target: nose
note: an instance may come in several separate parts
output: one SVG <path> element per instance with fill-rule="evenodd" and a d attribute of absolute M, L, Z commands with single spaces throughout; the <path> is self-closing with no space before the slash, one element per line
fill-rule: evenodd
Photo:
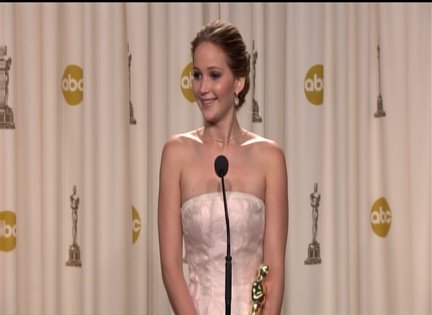
<path fill-rule="evenodd" d="M 205 94 L 209 92 L 209 82 L 207 77 L 205 76 L 203 76 L 199 82 L 198 81 L 199 87 L 198 89 L 200 94 Z"/>

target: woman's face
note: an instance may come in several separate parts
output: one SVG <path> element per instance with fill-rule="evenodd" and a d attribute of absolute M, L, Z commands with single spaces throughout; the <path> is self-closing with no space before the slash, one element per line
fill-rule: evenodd
<path fill-rule="evenodd" d="M 215 45 L 209 42 L 202 42 L 195 50 L 193 58 L 194 67 L 192 85 L 192 90 L 198 105 L 200 108 L 205 120 L 214 122 L 223 117 L 227 113 L 231 111 L 235 111 L 234 104 L 235 93 L 239 93 L 244 85 L 244 79 L 235 79 L 233 74 L 227 63 L 226 55 L 222 49 Z"/>

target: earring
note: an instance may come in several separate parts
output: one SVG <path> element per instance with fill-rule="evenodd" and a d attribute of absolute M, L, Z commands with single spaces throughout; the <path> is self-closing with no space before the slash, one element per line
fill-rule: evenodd
<path fill-rule="evenodd" d="M 234 102 L 235 106 L 239 106 L 240 102 L 239 98 L 237 94 L 235 94 L 235 97 Z"/>

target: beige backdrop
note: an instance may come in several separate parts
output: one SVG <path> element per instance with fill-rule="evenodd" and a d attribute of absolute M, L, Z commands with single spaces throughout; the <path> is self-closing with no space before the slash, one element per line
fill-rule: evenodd
<path fill-rule="evenodd" d="M 238 26 L 252 55 L 253 85 L 239 117 L 243 126 L 279 142 L 285 150 L 288 164 L 290 217 L 283 314 L 431 314 L 431 290 L 431 4 L 330 3 L 322 4 L 282 3 L 182 3 L 176 4 L 0 3 L 0 314 L 170 314 L 170 308 L 161 279 L 157 233 L 157 201 L 159 162 L 162 146 L 169 135 L 201 126 L 201 117 L 191 94 L 190 42 L 201 25 L 216 18 L 229 20 Z M 310 194 L 320 193 L 316 238 L 320 245 L 320 264 L 308 261 L 308 246 L 313 240 L 313 221 Z"/>

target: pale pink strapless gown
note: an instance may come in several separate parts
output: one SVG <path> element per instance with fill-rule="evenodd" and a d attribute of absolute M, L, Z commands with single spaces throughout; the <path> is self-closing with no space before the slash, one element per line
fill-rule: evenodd
<path fill-rule="evenodd" d="M 188 200 L 182 205 L 181 213 L 186 255 L 185 259 L 188 265 L 189 275 L 189 290 L 199 315 L 225 315 L 225 268 L 226 246 L 226 227 L 223 197 L 222 192 L 216 192 L 199 195 Z M 231 315 L 243 315 L 250 314 L 252 304 L 251 297 L 251 286 L 256 277 L 257 271 L 263 260 L 263 237 L 265 222 L 265 207 L 263 201 L 254 195 L 238 192 L 227 192 L 226 196 L 230 223 L 231 237 L 232 277 L 232 292 Z"/>

